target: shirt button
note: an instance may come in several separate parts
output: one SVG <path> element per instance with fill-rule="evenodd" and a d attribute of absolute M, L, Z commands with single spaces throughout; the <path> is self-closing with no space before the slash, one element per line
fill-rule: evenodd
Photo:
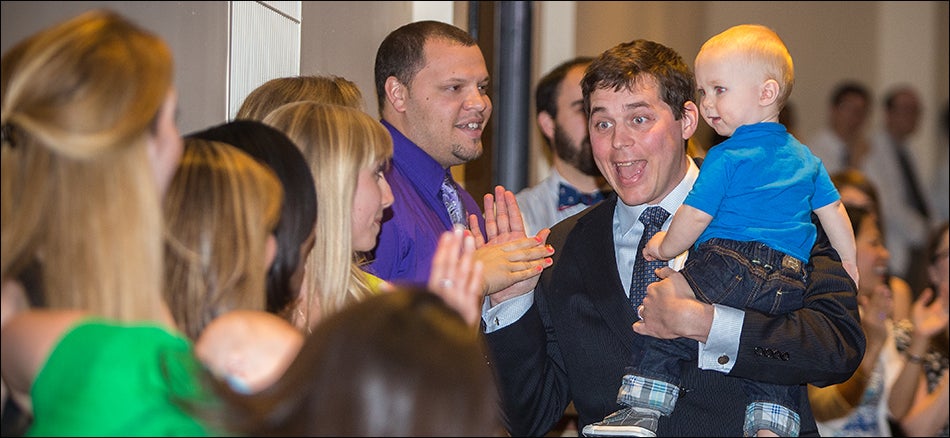
<path fill-rule="evenodd" d="M 496 327 L 500 325 L 500 322 L 498 317 L 496 317 L 494 318 L 494 322 L 496 326 Z"/>
<path fill-rule="evenodd" d="M 718 362 L 720 365 L 724 365 L 728 363 L 730 359 L 729 358 L 727 355 L 723 355 L 718 358 Z"/>

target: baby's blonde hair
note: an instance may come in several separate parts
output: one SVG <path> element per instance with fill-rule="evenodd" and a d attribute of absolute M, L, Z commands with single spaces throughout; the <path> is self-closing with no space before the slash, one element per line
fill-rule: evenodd
<path fill-rule="evenodd" d="M 730 28 L 712 37 L 703 44 L 696 58 L 701 56 L 704 51 L 712 49 L 743 53 L 749 65 L 760 67 L 766 79 L 773 79 L 780 85 L 780 91 L 776 104 L 779 109 L 783 108 L 791 93 L 794 83 L 794 67 L 792 58 L 785 44 L 775 31 L 765 26 L 757 24 L 742 24 Z"/>

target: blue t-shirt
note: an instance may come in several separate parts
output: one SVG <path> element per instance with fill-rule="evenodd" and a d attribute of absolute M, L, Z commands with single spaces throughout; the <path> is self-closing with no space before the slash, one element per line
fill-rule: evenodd
<path fill-rule="evenodd" d="M 807 262 L 816 237 L 816 229 L 811 220 L 811 211 L 835 202 L 840 197 L 820 159 L 788 132 L 782 124 L 769 122 L 740 126 L 731 137 L 711 148 L 704 159 L 700 175 L 684 203 L 705 212 L 714 218 L 697 240 L 696 245 L 714 237 L 742 241 L 756 241 Z"/>

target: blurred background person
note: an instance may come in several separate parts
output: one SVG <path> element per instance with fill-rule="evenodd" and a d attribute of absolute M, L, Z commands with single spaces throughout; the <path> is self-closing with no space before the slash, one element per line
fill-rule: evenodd
<path fill-rule="evenodd" d="M 233 310 L 266 310 L 265 278 L 278 247 L 273 232 L 279 220 L 284 191 L 274 172 L 245 153 L 225 143 L 187 137 L 181 163 L 164 198 L 166 233 L 165 269 L 166 273 L 165 298 L 178 325 L 192 340 L 197 339 L 207 324 L 217 317 Z"/>
<path fill-rule="evenodd" d="M 853 168 L 849 168 L 831 175 L 832 182 L 838 189 L 842 202 L 845 206 L 866 209 L 872 211 L 877 218 L 877 223 L 882 235 L 887 228 L 881 217 L 879 196 L 875 184 L 861 171 Z M 911 315 L 911 304 L 915 296 L 915 292 L 906 280 L 892 273 L 888 266 L 885 277 L 886 282 L 892 293 L 893 303 L 892 320 L 897 321 L 909 319 Z M 873 276 L 881 273 L 872 273 Z M 881 243 L 886 247 L 886 242 Z"/>
<path fill-rule="evenodd" d="M 498 395 L 491 371 L 485 360 L 486 351 L 475 325 L 466 321 L 439 297 L 425 290 L 401 287 L 391 293 L 372 296 L 325 318 L 307 339 L 298 356 L 274 385 L 252 396 L 223 392 L 228 407 L 223 419 L 237 434 L 247 436 L 505 436 L 500 420 Z"/>
<path fill-rule="evenodd" d="M 527 235 L 532 236 L 544 228 L 549 228 L 561 220 L 575 214 L 604 199 L 606 183 L 593 160 L 587 128 L 587 118 L 583 110 L 583 99 L 580 82 L 586 68 L 592 62 L 592 57 L 578 57 L 562 63 L 541 78 L 535 90 L 536 120 L 544 141 L 552 155 L 552 165 L 550 175 L 536 185 L 523 189 L 515 195 L 521 212 Z"/>
<path fill-rule="evenodd" d="M 315 183 L 308 164 L 297 146 L 283 132 L 256 120 L 235 120 L 189 134 L 185 137 L 223 142 L 243 151 L 271 169 L 279 179 L 283 188 L 284 200 L 281 205 L 280 219 L 274 231 L 277 247 L 266 278 L 267 311 L 281 316 L 291 322 L 299 296 L 303 278 L 306 258 L 314 244 L 314 235 L 317 213 Z"/>
<path fill-rule="evenodd" d="M 931 338 L 946 327 L 948 317 L 940 303 L 930 303 L 930 295 L 923 295 L 912 304 L 910 320 L 897 321 L 893 319 L 893 294 L 887 283 L 887 264 L 889 253 L 884 245 L 877 215 L 871 209 L 849 206 L 847 210 L 855 231 L 859 271 L 862 272 L 858 286 L 858 298 L 861 314 L 861 324 L 867 339 L 867 348 L 860 366 L 848 381 L 824 387 L 808 386 L 809 398 L 821 436 L 903 436 L 898 422 L 907 412 L 918 386 L 910 382 L 916 382 L 920 375 L 920 368 L 899 351 L 896 340 L 899 327 L 911 327 L 911 342 L 918 346 L 927 344 Z"/>
<path fill-rule="evenodd" d="M 908 143 L 918 128 L 922 111 L 920 99 L 915 89 L 908 85 L 900 85 L 886 92 L 883 101 L 884 117 L 882 125 L 875 131 L 870 151 L 862 168 L 878 189 L 887 245 L 891 255 L 890 266 L 892 273 L 906 279 L 914 290 L 921 290 L 926 284 L 925 266 L 913 263 L 912 260 L 922 260 L 927 237 L 934 218 L 927 194 L 921 180 L 915 152 Z"/>
<path fill-rule="evenodd" d="M 950 431 L 950 399 L 948 369 L 950 365 L 950 352 L 950 327 L 944 322 L 943 330 L 937 333 L 925 346 L 913 345 L 913 332 L 906 329 L 897 335 L 898 348 L 902 349 L 909 363 L 923 368 L 914 401 L 907 413 L 900 419 L 900 425 L 908 436 L 947 436 Z M 950 247 L 948 241 L 950 226 L 946 221 L 934 230 L 929 241 L 926 261 L 918 261 L 926 264 L 932 297 L 940 307 L 945 319 L 950 306 Z"/>
<path fill-rule="evenodd" d="M 950 220 L 950 185 L 950 103 L 945 101 L 939 117 L 938 123 L 940 131 L 938 138 L 937 173 L 932 185 L 932 190 L 931 197 L 938 219 L 945 221 Z"/>
<path fill-rule="evenodd" d="M 851 167 L 860 169 L 869 148 L 869 141 L 864 130 L 872 109 L 872 94 L 865 85 L 856 81 L 844 81 L 835 86 L 830 96 L 827 117 L 827 124 L 809 138 L 805 143 L 823 162 L 830 175 L 843 169 Z"/>

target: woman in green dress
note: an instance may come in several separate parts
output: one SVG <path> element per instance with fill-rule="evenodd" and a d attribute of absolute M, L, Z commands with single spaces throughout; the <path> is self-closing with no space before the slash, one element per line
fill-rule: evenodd
<path fill-rule="evenodd" d="M 112 11 L 93 10 L 57 24 L 23 40 L 2 56 L 2 276 L 4 295 L 22 293 L 24 268 L 36 267 L 40 279 L 29 286 L 37 288 L 43 309 L 11 312 L 2 328 L 2 372 L 13 400 L 34 417 L 28 435 L 202 435 L 210 432 L 189 414 L 186 404 L 202 403 L 204 397 L 196 378 L 201 369 L 194 357 L 191 342 L 178 331 L 163 299 L 163 231 L 161 198 L 178 165 L 183 145 L 175 120 L 177 97 L 173 82 L 172 51 L 163 40 Z"/>

